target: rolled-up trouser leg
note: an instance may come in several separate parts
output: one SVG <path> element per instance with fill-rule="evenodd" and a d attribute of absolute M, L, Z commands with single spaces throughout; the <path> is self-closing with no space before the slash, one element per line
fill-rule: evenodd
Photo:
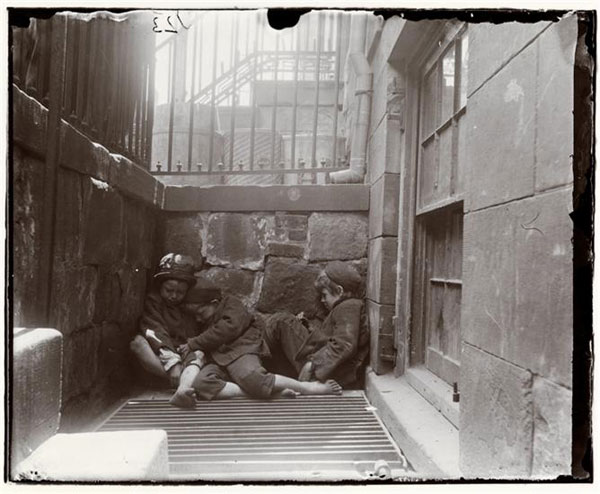
<path fill-rule="evenodd" d="M 248 395 L 255 398 L 268 398 L 272 395 L 275 378 L 274 374 L 269 373 L 262 365 L 258 356 L 250 354 L 239 357 L 227 366 L 227 370 L 232 380 Z"/>
<path fill-rule="evenodd" d="M 194 380 L 193 387 L 195 389 L 197 397 L 204 400 L 212 400 L 225 386 L 226 382 L 230 380 L 227 370 L 213 363 L 211 363 L 204 366 Z"/>

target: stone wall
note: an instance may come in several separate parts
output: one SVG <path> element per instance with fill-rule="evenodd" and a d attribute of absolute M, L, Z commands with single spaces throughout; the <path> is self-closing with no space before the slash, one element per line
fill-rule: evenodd
<path fill-rule="evenodd" d="M 227 293 L 237 296 L 248 306 L 264 314 L 285 310 L 295 313 L 303 311 L 309 319 L 323 317 L 324 313 L 313 285 L 320 271 L 329 260 L 342 260 L 354 265 L 364 277 L 366 273 L 368 240 L 368 219 L 366 213 L 345 211 L 319 212 L 276 211 L 258 212 L 215 212 L 164 212 L 160 230 L 164 236 L 160 243 L 163 252 L 176 251 L 189 253 L 199 265 L 204 257 L 204 267 L 196 276 L 214 281 Z"/>
<path fill-rule="evenodd" d="M 95 144 L 63 122 L 60 129 L 60 153 L 57 180 L 57 206 L 52 249 L 53 261 L 49 325 L 62 333 L 63 342 L 61 430 L 72 430 L 86 424 L 127 389 L 131 373 L 128 343 L 134 333 L 143 302 L 149 270 L 155 266 L 154 249 L 156 207 L 162 203 L 163 188 L 150 175 L 127 160 Z M 46 281 L 39 277 L 39 264 L 44 248 L 41 237 L 44 200 L 45 142 L 34 137 L 45 128 L 47 110 L 15 88 L 13 94 L 13 123 L 15 141 L 11 160 L 13 200 L 12 232 L 14 269 L 13 302 L 13 326 L 26 326 L 34 324 L 38 286 Z"/>
<path fill-rule="evenodd" d="M 574 56 L 578 22 L 574 15 L 555 23 L 541 22 L 533 25 L 509 23 L 499 25 L 477 24 L 469 26 L 469 89 L 467 108 L 467 157 L 464 232 L 460 425 L 460 457 L 463 474 L 488 476 L 552 476 L 571 473 L 571 368 L 573 329 L 572 266 L 572 226 L 569 214 L 572 209 L 573 101 Z"/>

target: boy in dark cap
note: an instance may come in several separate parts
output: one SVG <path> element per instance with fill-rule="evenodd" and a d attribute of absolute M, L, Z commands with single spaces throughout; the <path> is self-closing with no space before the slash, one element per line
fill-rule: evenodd
<path fill-rule="evenodd" d="M 266 371 L 260 359 L 270 354 L 263 338 L 264 326 L 261 320 L 250 313 L 239 299 L 231 295 L 222 296 L 220 290 L 207 280 L 198 280 L 198 285 L 189 293 L 187 302 L 193 303 L 197 319 L 205 328 L 198 335 L 188 338 L 187 342 L 178 347 L 178 351 L 183 355 L 200 350 L 207 355 L 207 363 L 196 377 L 192 386 L 185 389 L 180 388 L 174 397 L 175 405 L 183 407 L 194 407 L 194 397 L 208 400 L 247 396 L 255 398 L 269 398 L 276 395 L 293 396 L 298 393 L 305 394 L 341 394 L 341 387 L 332 380 L 321 382 L 300 382 L 285 376 L 272 374 Z"/>
<path fill-rule="evenodd" d="M 362 281 L 360 275 L 351 265 L 337 260 L 328 264 L 315 282 L 315 286 L 320 293 L 322 302 L 330 312 L 320 327 L 311 332 L 297 317 L 289 313 L 281 313 L 273 315 L 268 323 L 265 338 L 271 353 L 276 358 L 284 358 L 294 369 L 300 381 L 324 381 L 331 378 L 338 382 L 343 388 L 355 388 L 361 380 L 360 372 L 367 357 L 369 337 L 363 321 L 363 301 L 357 298 Z"/>
<path fill-rule="evenodd" d="M 156 284 L 146 298 L 143 312 L 139 324 L 139 333 L 130 344 L 130 348 L 144 369 L 156 376 L 169 380 L 172 387 L 189 387 L 203 365 L 203 352 L 189 352 L 183 356 L 177 347 L 198 333 L 198 326 L 193 316 L 181 310 L 183 301 L 190 287 L 195 286 L 194 267 L 192 259 L 183 255 L 171 253 L 164 256 L 159 263 L 159 271 L 154 277 Z"/>

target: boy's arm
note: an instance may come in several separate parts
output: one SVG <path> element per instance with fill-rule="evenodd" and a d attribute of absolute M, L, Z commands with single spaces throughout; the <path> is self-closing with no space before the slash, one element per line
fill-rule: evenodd
<path fill-rule="evenodd" d="M 190 338 L 187 341 L 190 350 L 201 350 L 207 352 L 218 348 L 222 345 L 232 342 L 240 336 L 249 325 L 251 316 L 240 301 L 232 297 L 228 297 L 223 308 L 221 318 L 208 328 L 196 337 Z"/>
<path fill-rule="evenodd" d="M 313 364 L 313 372 L 316 378 L 320 381 L 326 380 L 340 364 L 352 356 L 357 350 L 361 318 L 361 312 L 362 302 L 357 300 L 356 303 L 346 303 L 343 307 L 339 307 L 333 317 L 334 330 L 332 335 L 324 346 L 314 353 L 309 359 Z"/>

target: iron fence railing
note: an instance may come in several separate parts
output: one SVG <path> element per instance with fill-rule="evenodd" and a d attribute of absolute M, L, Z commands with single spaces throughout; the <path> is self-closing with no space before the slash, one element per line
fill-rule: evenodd
<path fill-rule="evenodd" d="M 157 55 L 164 54 L 163 67 L 168 67 L 168 95 L 165 102 L 156 109 L 161 121 L 155 124 L 155 141 L 151 172 L 157 175 L 200 175 L 219 177 L 222 183 L 240 183 L 239 175 L 278 175 L 285 184 L 284 176 L 299 175 L 297 182 L 316 182 L 318 174 L 326 180 L 329 172 L 345 169 L 343 130 L 339 127 L 340 95 L 343 85 L 342 76 L 349 29 L 348 16 L 341 12 L 318 11 L 303 17 L 295 27 L 279 33 L 268 26 L 265 11 L 225 12 L 199 12 L 186 31 L 157 44 Z"/>
<path fill-rule="evenodd" d="M 147 19 L 140 15 L 113 15 L 107 12 L 92 14 L 62 13 L 66 17 L 64 64 L 58 66 L 52 52 L 51 39 L 54 24 L 51 19 L 32 19 L 28 28 L 12 27 L 12 80 L 20 89 L 47 106 L 49 102 L 49 84 L 51 71 L 63 70 L 64 85 L 62 90 L 60 116 L 90 138 L 113 152 L 122 154 L 137 164 L 149 168 L 151 153 L 154 100 L 154 47 Z"/>

